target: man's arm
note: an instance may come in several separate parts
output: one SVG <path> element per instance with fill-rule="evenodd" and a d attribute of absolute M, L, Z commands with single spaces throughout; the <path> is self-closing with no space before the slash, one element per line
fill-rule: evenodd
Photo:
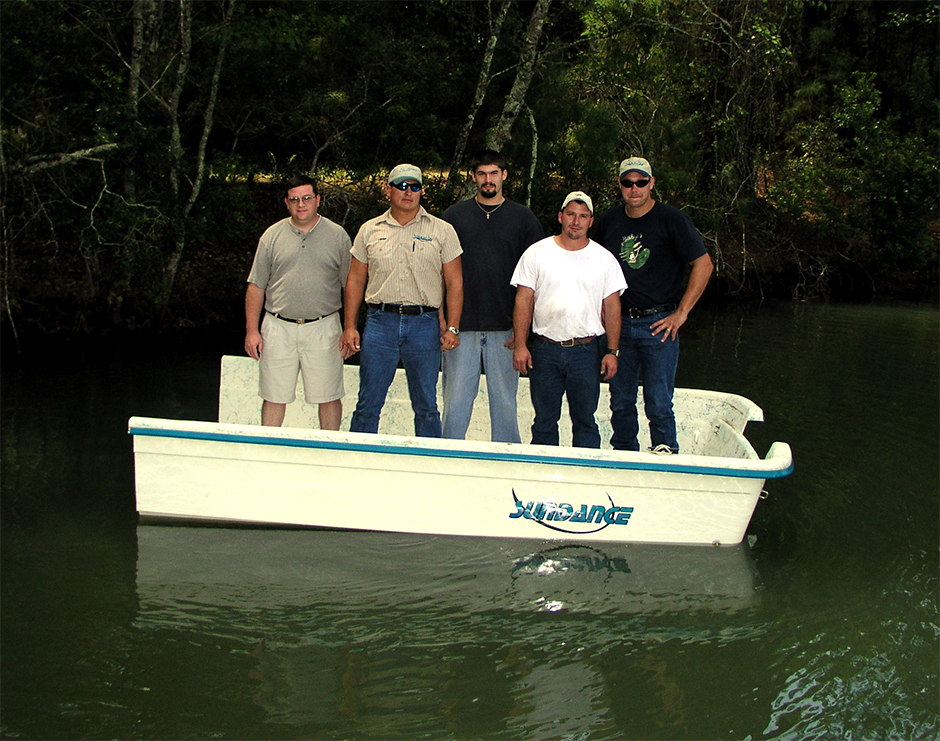
<path fill-rule="evenodd" d="M 621 308 L 620 293 L 618 290 L 603 300 L 603 312 L 606 335 L 607 349 L 618 350 L 621 332 Z M 601 362 L 601 375 L 606 380 L 610 380 L 618 371 L 618 357 L 605 353 Z"/>
<path fill-rule="evenodd" d="M 263 348 L 263 343 L 259 328 L 260 318 L 264 303 L 265 291 L 256 284 L 249 282 L 247 287 L 245 300 L 246 328 L 245 351 L 252 359 L 259 360 Z"/>
<path fill-rule="evenodd" d="M 440 312 L 446 315 L 446 323 L 443 327 L 441 342 L 444 349 L 453 349 L 459 346 L 459 337 L 447 331 L 446 327 L 453 326 L 459 330 L 463 301 L 462 259 L 458 257 L 442 266 L 444 283 L 446 312 Z"/>
<path fill-rule="evenodd" d="M 651 325 L 652 334 L 655 336 L 664 331 L 662 340 L 664 343 L 671 335 L 673 340 L 677 339 L 679 329 L 686 321 L 690 312 L 702 295 L 713 271 L 713 264 L 710 256 L 706 253 L 690 263 L 692 268 L 685 292 L 676 311 Z"/>
<path fill-rule="evenodd" d="M 528 336 L 532 321 L 534 310 L 534 289 L 519 285 L 517 290 L 514 308 L 513 325 L 514 348 L 513 353 L 513 368 L 525 376 L 532 365 L 531 355 L 527 345 Z"/>
<path fill-rule="evenodd" d="M 353 256 L 344 291 L 344 330 L 341 342 L 341 352 L 345 360 L 360 349 L 360 337 L 357 327 L 358 313 L 363 300 L 368 276 L 368 264 L 364 263 Z"/>

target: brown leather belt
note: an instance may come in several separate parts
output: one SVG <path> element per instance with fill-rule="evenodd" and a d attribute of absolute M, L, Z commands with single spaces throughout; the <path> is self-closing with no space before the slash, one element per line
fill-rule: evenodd
<path fill-rule="evenodd" d="M 571 347 L 585 345 L 594 341 L 598 338 L 595 336 L 576 338 L 562 341 L 555 340 L 541 335 L 535 334 L 534 336 L 539 339 L 547 342 L 565 347 Z"/>

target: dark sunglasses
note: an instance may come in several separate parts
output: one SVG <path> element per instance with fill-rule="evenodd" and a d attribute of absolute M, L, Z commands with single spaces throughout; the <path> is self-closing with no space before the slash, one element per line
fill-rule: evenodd
<path fill-rule="evenodd" d="M 422 184 L 402 182 L 395 184 L 390 184 L 391 187 L 399 190 L 403 192 L 410 188 L 411 191 L 416 193 L 422 190 Z"/>
<path fill-rule="evenodd" d="M 625 178 L 621 178 L 620 183 L 623 188 L 629 189 L 635 186 L 640 189 L 644 188 L 650 183 L 650 179 L 632 180 Z"/>

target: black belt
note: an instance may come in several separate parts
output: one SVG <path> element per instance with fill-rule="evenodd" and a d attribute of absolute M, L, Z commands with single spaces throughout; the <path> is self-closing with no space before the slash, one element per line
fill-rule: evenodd
<path fill-rule="evenodd" d="M 438 311 L 438 307 L 434 307 L 418 305 L 405 305 L 397 304 L 381 303 L 379 304 L 368 304 L 368 307 L 381 311 L 403 315 L 418 315 L 431 312 Z"/>
<path fill-rule="evenodd" d="M 646 308 L 634 308 L 626 309 L 625 312 L 630 318 L 641 318 L 651 316 L 655 314 L 667 312 L 674 312 L 678 307 L 674 304 L 665 304 Z"/>
<path fill-rule="evenodd" d="M 320 316 L 313 319 L 292 319 L 276 313 L 268 311 L 267 313 L 278 319 L 291 323 L 302 325 L 315 322 L 332 315 L 336 313 L 336 311 L 332 312 L 329 314 Z"/>
<path fill-rule="evenodd" d="M 546 341 L 550 343 L 566 347 L 571 347 L 585 345 L 594 341 L 598 338 L 595 336 L 576 338 L 562 341 L 558 341 L 541 335 L 535 334 L 534 336 L 539 339 Z"/>

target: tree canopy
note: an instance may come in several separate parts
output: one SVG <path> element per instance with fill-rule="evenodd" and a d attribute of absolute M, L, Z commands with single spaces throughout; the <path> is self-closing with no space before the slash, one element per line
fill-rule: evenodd
<path fill-rule="evenodd" d="M 873 296 L 932 297 L 938 281 L 938 77 L 940 1 L 544 0 L 325 2 L 306 0 L 0 1 L 0 198 L 2 202 L 2 318 L 7 327 L 80 332 L 123 326 L 177 326 L 240 322 L 240 302 L 258 235 L 284 212 L 280 182 L 299 172 L 313 173 L 324 185 L 321 211 L 354 234 L 362 222 L 384 210 L 381 177 L 397 162 L 414 162 L 430 175 L 423 203 L 435 214 L 466 193 L 466 161 L 481 146 L 499 147 L 510 161 L 510 198 L 529 204 L 552 233 L 563 194 L 576 188 L 592 193 L 599 209 L 618 203 L 615 165 L 627 155 L 643 155 L 654 164 L 659 199 L 687 210 L 704 237 L 717 266 L 709 296 L 868 299 Z"/>

